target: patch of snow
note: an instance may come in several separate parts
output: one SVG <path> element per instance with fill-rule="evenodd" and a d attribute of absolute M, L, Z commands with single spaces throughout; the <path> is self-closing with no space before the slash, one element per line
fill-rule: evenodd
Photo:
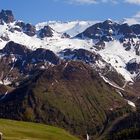
<path fill-rule="evenodd" d="M 0 84 L 4 85 L 3 84 L 3 83 L 0 79 Z"/>
<path fill-rule="evenodd" d="M 45 66 L 41 66 L 40 69 L 45 69 Z"/>
<path fill-rule="evenodd" d="M 107 83 L 113 87 L 117 89 L 123 90 L 125 90 L 114 83 L 110 82 L 107 78 L 100 74 L 100 77 Z"/>
<path fill-rule="evenodd" d="M 126 100 L 129 105 L 135 108 L 136 108 L 136 107 L 135 103 L 131 102 L 133 101 L 127 100 Z"/>
<path fill-rule="evenodd" d="M 90 140 L 90 138 L 88 134 L 87 135 L 87 140 Z"/>
<path fill-rule="evenodd" d="M 22 65 L 23 67 L 26 61 L 25 60 L 22 62 Z"/>
<path fill-rule="evenodd" d="M 6 96 L 8 94 L 8 90 L 0 99 L 1 100 L 3 100 Z"/>
<path fill-rule="evenodd" d="M 99 60 L 96 62 L 96 63 L 99 68 L 101 69 L 105 68 L 106 64 Z"/>
<path fill-rule="evenodd" d="M 6 80 L 3 80 L 3 84 L 6 85 L 12 84 L 10 83 L 12 82 L 7 79 L 4 79 Z"/>
<path fill-rule="evenodd" d="M 121 97 L 123 97 L 123 95 L 119 90 L 118 92 Z"/>
<path fill-rule="evenodd" d="M 69 62 L 67 62 L 64 67 L 64 69 L 67 67 L 68 63 Z"/>
<path fill-rule="evenodd" d="M 0 84 L 5 85 L 7 85 L 12 84 L 10 83 L 12 82 L 7 79 L 6 79 L 2 81 L 0 79 Z"/>

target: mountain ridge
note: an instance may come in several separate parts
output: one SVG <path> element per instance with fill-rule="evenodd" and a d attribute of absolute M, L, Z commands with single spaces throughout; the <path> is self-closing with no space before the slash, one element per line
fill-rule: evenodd
<path fill-rule="evenodd" d="M 118 23 L 109 19 L 105 21 L 96 23 L 81 21 L 62 23 L 51 22 L 34 25 L 21 21 L 15 20 L 14 16 L 10 10 L 2 10 L 0 18 L 0 89 L 0 117 L 4 118 L 21 120 L 46 123 L 64 128 L 84 140 L 88 134 L 93 139 L 98 138 L 106 133 L 107 128 L 112 124 L 112 129 L 118 125 L 122 127 L 119 122 L 113 125 L 112 123 L 120 117 L 123 119 L 132 112 L 137 113 L 139 101 L 140 54 L 140 24 L 130 25 L 123 23 Z"/>

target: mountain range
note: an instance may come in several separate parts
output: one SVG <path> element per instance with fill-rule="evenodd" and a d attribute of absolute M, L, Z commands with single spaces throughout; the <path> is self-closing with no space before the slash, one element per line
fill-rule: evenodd
<path fill-rule="evenodd" d="M 114 140 L 125 139 L 127 135 L 130 138 L 139 138 L 138 132 L 140 132 L 139 121 L 135 121 L 139 116 L 139 101 L 140 97 L 139 93 L 140 75 L 140 24 L 136 24 L 130 25 L 125 22 L 121 22 L 113 21 L 109 19 L 105 21 L 87 21 L 55 22 L 55 21 L 39 23 L 35 25 L 18 20 L 16 20 L 11 10 L 2 10 L 0 13 L 0 117 L 3 118 L 12 119 L 45 123 L 64 128 L 80 138 L 85 140 L 87 135 L 92 139 L 110 139 Z M 131 137 L 133 133 L 137 137 Z M 121 125 L 126 123 L 127 121 L 127 125 Z M 129 129 L 134 127 L 136 129 Z"/>

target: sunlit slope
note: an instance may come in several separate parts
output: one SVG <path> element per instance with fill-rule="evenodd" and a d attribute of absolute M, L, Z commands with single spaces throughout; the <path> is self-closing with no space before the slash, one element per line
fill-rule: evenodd
<path fill-rule="evenodd" d="M 1 119 L 0 120 L 0 132 L 2 132 L 4 136 L 4 140 L 77 140 L 79 139 L 75 137 L 69 134 L 69 133 L 62 129 L 50 126 L 39 124 L 26 122 L 16 121 Z"/>

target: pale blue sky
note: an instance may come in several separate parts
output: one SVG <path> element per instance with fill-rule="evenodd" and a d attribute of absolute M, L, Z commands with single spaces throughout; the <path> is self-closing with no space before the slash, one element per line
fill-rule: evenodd
<path fill-rule="evenodd" d="M 140 12 L 140 0 L 0 0 L 0 9 L 8 9 L 12 10 L 16 18 L 16 19 L 20 19 L 25 21 L 27 22 L 36 23 L 44 21 L 53 20 L 67 21 L 76 20 L 104 20 L 109 18 L 117 20 L 120 20 L 124 18 L 128 18 L 132 17 L 137 14 L 136 13 Z"/>

